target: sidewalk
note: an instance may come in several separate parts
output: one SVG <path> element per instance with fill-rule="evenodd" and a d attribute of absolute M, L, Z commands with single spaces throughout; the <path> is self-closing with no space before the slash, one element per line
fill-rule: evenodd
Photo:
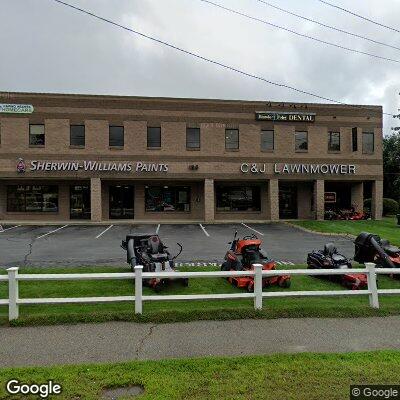
<path fill-rule="evenodd" d="M 114 322 L 98 324 L 87 324 L 13 328 L 7 327 L 0 327 L 0 367 L 39 365 L 68 364 L 123 361 L 138 359 L 156 359 L 213 356 L 229 356 L 280 353 L 313 352 L 343 352 L 385 349 L 400 349 L 400 320 L 397 316 L 381 318 L 297 319 L 214 321 L 199 321 L 188 323 L 164 324 L 140 324 L 125 322 Z"/>

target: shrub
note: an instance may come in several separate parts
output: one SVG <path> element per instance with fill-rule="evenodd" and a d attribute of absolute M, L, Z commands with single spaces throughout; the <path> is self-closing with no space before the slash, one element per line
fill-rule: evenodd
<path fill-rule="evenodd" d="M 388 198 L 383 198 L 383 215 L 394 215 L 398 213 L 399 211 L 399 204 L 396 200 Z M 364 208 L 371 210 L 371 199 L 366 199 L 364 202 Z"/>

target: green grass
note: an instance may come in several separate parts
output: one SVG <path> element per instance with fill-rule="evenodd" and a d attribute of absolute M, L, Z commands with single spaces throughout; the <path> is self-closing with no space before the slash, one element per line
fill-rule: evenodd
<path fill-rule="evenodd" d="M 115 364 L 18 368 L 0 369 L 0 399 L 28 399 L 33 397 L 8 396 L 5 391 L 5 385 L 8 380 L 16 378 L 25 383 L 43 383 L 50 379 L 62 385 L 62 394 L 51 398 L 63 400 L 90 399 L 100 399 L 104 388 L 134 385 L 143 385 L 145 392 L 137 399 L 146 400 L 169 399 L 206 400 L 210 399 L 225 400 L 248 399 L 279 400 L 318 400 L 322 399 L 339 400 L 349 398 L 349 385 L 354 384 L 397 384 L 400 379 L 400 351 L 380 351 L 378 352 L 335 354 L 323 354 L 307 353 L 291 355 L 281 355 L 223 358 L 208 358 L 154 361 L 137 361 Z"/>
<path fill-rule="evenodd" d="M 380 296 L 381 309 L 377 310 L 370 308 L 367 296 L 335 296 L 337 297 L 281 298 L 264 299 L 263 311 L 254 311 L 252 299 L 238 299 L 230 300 L 145 302 L 142 316 L 134 315 L 134 303 L 75 304 L 41 305 L 20 306 L 20 318 L 12 325 L 25 325 L 84 322 L 99 322 L 113 320 L 120 320 L 159 323 L 198 320 L 221 319 L 299 317 L 351 317 L 396 315 L 400 314 L 400 296 Z M 60 281 L 20 282 L 20 298 L 55 297 L 115 296 L 135 294 L 133 281 L 126 280 L 112 281 Z M 190 280 L 189 288 L 185 288 L 177 283 L 164 289 L 161 294 L 180 294 L 225 293 L 239 292 L 245 290 L 235 288 L 222 278 L 201 278 Z M 293 276 L 291 290 L 332 290 L 345 289 L 339 284 L 309 276 Z M 83 268 L 21 268 L 20 273 L 72 273 L 82 272 Z M 385 276 L 379 276 L 378 287 L 383 288 L 400 288 L 400 280 L 395 280 Z M 115 268 L 111 267 L 87 267 L 84 272 L 129 272 L 128 267 Z M 8 325 L 8 308 L 3 305 L 0 309 L 0 324 Z M 7 284 L 3 282 L 0 285 L 0 298 L 6 298 L 8 294 Z M 218 269 L 215 267 L 196 267 L 195 271 Z M 150 288 L 144 288 L 144 293 L 148 295 L 155 294 Z M 284 289 L 274 287 L 265 290 L 271 291 Z M 301 268 L 306 266 L 295 266 L 289 268 Z"/>
<path fill-rule="evenodd" d="M 387 239 L 393 244 L 400 246 L 400 226 L 397 225 L 397 219 L 391 217 L 387 217 L 378 221 L 373 220 L 359 221 L 317 221 L 313 220 L 303 221 L 291 221 L 291 223 L 317 232 L 330 233 L 350 234 L 355 236 L 364 231 L 380 235 L 383 238 Z"/>

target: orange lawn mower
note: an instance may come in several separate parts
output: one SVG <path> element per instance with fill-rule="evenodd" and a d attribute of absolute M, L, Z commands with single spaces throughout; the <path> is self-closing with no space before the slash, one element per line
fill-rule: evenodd
<path fill-rule="evenodd" d="M 223 262 L 221 268 L 222 271 L 250 271 L 254 270 L 253 264 L 263 264 L 263 270 L 276 270 L 276 262 L 270 259 L 267 255 L 261 248 L 262 241 L 254 234 L 245 236 L 241 239 L 237 239 L 237 232 L 235 232 L 233 241 L 229 243 L 230 247 L 226 254 Z M 291 279 L 289 275 L 279 275 L 275 276 L 270 276 L 262 278 L 262 287 L 265 288 L 273 285 L 277 285 L 284 288 L 289 288 L 291 284 Z M 239 288 L 246 288 L 248 292 L 254 292 L 254 276 L 240 276 L 238 277 L 229 277 L 228 281 L 235 286 Z"/>

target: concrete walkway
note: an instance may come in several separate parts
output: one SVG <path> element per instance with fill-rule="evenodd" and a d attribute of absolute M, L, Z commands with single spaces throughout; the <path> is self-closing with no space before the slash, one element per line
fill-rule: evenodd
<path fill-rule="evenodd" d="M 13 328 L 7 327 L 0 328 L 0 367 L 107 362 L 114 362 L 138 359 L 155 359 L 212 356 L 230 356 L 260 354 L 305 352 L 342 352 L 384 349 L 400 349 L 400 317 L 387 317 L 385 318 L 293 319 L 217 321 L 200 321 L 187 323 L 165 324 L 140 324 L 125 322 L 114 322 L 98 324 L 87 324 Z"/>

